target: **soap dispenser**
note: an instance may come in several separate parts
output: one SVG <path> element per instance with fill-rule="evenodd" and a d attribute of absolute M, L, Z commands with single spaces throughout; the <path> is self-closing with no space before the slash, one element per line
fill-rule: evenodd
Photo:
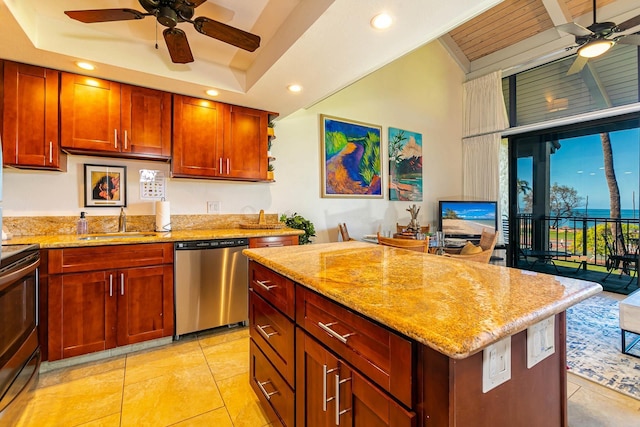
<path fill-rule="evenodd" d="M 77 225 L 77 234 L 81 235 L 82 234 L 88 234 L 88 225 L 87 220 L 85 216 L 86 212 L 81 212 L 80 217 L 78 220 Z"/>

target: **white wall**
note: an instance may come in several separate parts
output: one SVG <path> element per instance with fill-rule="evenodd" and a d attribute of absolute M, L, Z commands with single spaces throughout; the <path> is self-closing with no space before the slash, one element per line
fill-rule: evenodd
<path fill-rule="evenodd" d="M 206 201 L 222 201 L 222 213 L 256 213 L 262 208 L 268 213 L 299 213 L 313 222 L 317 233 L 316 242 L 337 241 L 337 223 L 346 222 L 351 234 L 356 237 L 377 231 L 379 226 L 384 230 L 395 228 L 395 222 L 408 223 L 409 215 L 405 210 L 412 202 L 391 202 L 387 200 L 388 166 L 387 146 L 388 126 L 423 134 L 423 167 L 424 199 L 419 217 L 420 224 L 435 223 L 438 198 L 459 196 L 462 192 L 461 136 L 463 73 L 438 42 L 434 42 L 403 57 L 311 107 L 277 121 L 272 153 L 278 159 L 274 162 L 276 183 L 241 183 L 188 179 L 169 179 L 167 183 L 167 198 L 171 203 L 171 212 L 177 214 L 206 214 Z M 139 169 L 163 170 L 169 177 L 169 165 L 164 163 L 69 155 L 67 173 L 26 171 L 4 168 L 4 216 L 63 215 L 76 215 L 83 209 L 93 216 L 118 214 L 117 208 L 85 208 L 83 200 L 83 163 L 127 166 L 128 215 L 154 214 L 153 202 L 139 199 Z M 340 199 L 320 197 L 320 113 L 382 126 L 383 184 L 384 199 Z"/>

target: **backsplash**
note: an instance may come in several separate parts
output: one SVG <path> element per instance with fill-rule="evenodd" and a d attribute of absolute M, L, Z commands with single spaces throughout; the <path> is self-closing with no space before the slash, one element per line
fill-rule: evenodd
<path fill-rule="evenodd" d="M 36 217 L 3 217 L 3 228 L 14 236 L 76 234 L 78 216 L 38 216 Z M 171 215 L 171 224 L 172 230 L 198 230 L 240 228 L 239 223 L 258 223 L 259 214 L 221 214 L 219 215 Z M 118 232 L 118 215 L 114 216 L 87 216 L 89 233 Z M 155 231 L 155 215 L 127 215 L 127 231 Z M 273 223 L 278 222 L 278 214 L 265 214 L 266 223 Z"/>

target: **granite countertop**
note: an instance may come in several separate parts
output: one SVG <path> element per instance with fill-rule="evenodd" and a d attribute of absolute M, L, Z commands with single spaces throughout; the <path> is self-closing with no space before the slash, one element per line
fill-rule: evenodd
<path fill-rule="evenodd" d="M 582 300 L 602 291 L 602 287 L 598 283 L 491 265 L 458 260 L 361 242 L 345 242 L 292 247 L 245 249 L 243 254 L 271 269 L 406 336 L 424 344 L 454 359 L 463 359 L 504 338 L 519 332 L 540 321 L 563 311 Z"/>
<path fill-rule="evenodd" d="M 275 236 L 298 235 L 304 234 L 303 230 L 287 228 L 275 229 L 257 229 L 226 228 L 222 229 L 198 230 L 180 230 L 168 232 L 129 232 L 134 235 L 138 233 L 146 235 L 139 237 L 130 237 L 89 240 L 81 240 L 78 235 L 72 234 L 48 235 L 21 236 L 2 241 L 3 244 L 28 244 L 37 243 L 42 248 L 54 248 L 77 247 L 113 245 L 147 243 L 162 243 L 182 241 L 232 238 L 246 238 Z"/>

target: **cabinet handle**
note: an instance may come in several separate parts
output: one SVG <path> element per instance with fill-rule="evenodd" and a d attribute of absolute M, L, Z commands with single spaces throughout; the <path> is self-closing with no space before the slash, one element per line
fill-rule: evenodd
<path fill-rule="evenodd" d="M 260 389 L 268 401 L 270 400 L 271 396 L 280 393 L 277 389 L 274 391 L 270 393 L 268 393 L 264 387 L 266 384 L 270 384 L 272 382 L 270 381 L 260 382 L 260 381 L 256 379 L 256 381 Z"/>
<path fill-rule="evenodd" d="M 272 326 L 268 324 L 263 326 L 259 325 L 256 325 L 256 329 L 268 340 L 270 339 L 270 336 L 276 335 L 280 335 L 278 331 L 270 332 L 272 333 L 268 333 L 263 329 L 270 327 L 272 328 Z"/>
<path fill-rule="evenodd" d="M 52 141 L 50 141 L 49 144 L 49 162 L 52 163 L 53 161 L 53 157 L 52 159 L 53 154 L 52 152 L 53 148 L 52 145 Z"/>
<path fill-rule="evenodd" d="M 266 244 L 265 247 L 282 247 L 285 245 L 281 243 L 268 243 L 270 244 Z"/>
<path fill-rule="evenodd" d="M 259 285 L 264 289 L 267 291 L 269 291 L 273 288 L 277 287 L 277 285 L 270 285 L 269 287 L 268 283 L 272 283 L 270 281 L 266 280 L 267 281 L 254 280 L 255 283 Z"/>
<path fill-rule="evenodd" d="M 124 149 L 127 150 L 128 144 L 127 130 L 125 130 L 124 133 Z"/>
<path fill-rule="evenodd" d="M 336 397 L 335 409 L 336 407 L 335 414 L 335 422 L 336 426 L 340 426 L 340 416 L 350 411 L 352 408 L 345 409 L 341 411 L 340 408 L 340 385 L 351 380 L 351 378 L 346 378 L 340 381 L 340 375 L 336 373 L 335 378 L 336 383 L 335 387 Z"/>
<path fill-rule="evenodd" d="M 109 296 L 112 297 L 113 295 L 113 277 L 111 273 L 109 276 Z"/>
<path fill-rule="evenodd" d="M 121 288 L 121 295 L 124 296 L 125 292 L 125 286 L 124 277 L 124 273 L 122 273 L 120 274 Z"/>
<path fill-rule="evenodd" d="M 324 364 L 323 367 L 323 394 L 322 392 L 323 399 L 322 397 L 323 403 L 322 401 L 323 411 L 326 412 L 327 410 L 327 403 L 335 398 L 336 397 L 331 397 L 327 398 L 327 376 L 328 374 L 337 370 L 337 368 L 335 368 L 328 370 L 326 364 Z"/>
<path fill-rule="evenodd" d="M 323 322 L 318 322 L 318 326 L 330 335 L 342 342 L 344 344 L 348 343 L 347 342 L 347 338 L 351 336 L 355 335 L 355 333 L 350 333 L 343 335 L 338 334 L 338 333 L 329 327 L 335 325 L 339 322 L 333 322 L 325 324 L 321 323 Z"/>
<path fill-rule="evenodd" d="M 117 129 L 114 129 L 114 148 L 117 148 L 118 144 L 117 146 L 117 138 L 118 140 L 117 133 Z"/>
<path fill-rule="evenodd" d="M 228 157 L 226 160 L 227 175 L 231 174 L 230 173 L 230 160 Z"/>
<path fill-rule="evenodd" d="M 219 174 L 222 175 L 222 157 L 220 157 L 219 160 Z"/>

